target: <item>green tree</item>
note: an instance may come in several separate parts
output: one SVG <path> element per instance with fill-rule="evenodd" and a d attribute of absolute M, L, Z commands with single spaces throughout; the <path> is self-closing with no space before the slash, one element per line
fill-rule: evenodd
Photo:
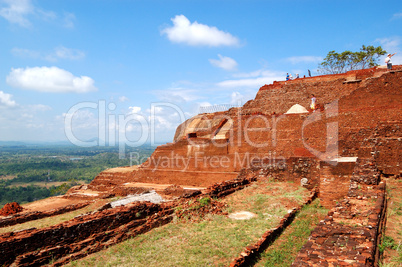
<path fill-rule="evenodd" d="M 384 51 L 381 46 L 376 47 L 372 46 L 367 46 L 367 47 L 363 45 L 360 52 L 356 52 L 358 65 L 359 69 L 361 69 L 370 68 L 378 65 L 377 63 L 380 56 L 384 55 L 388 52 Z"/>
<path fill-rule="evenodd" d="M 352 70 L 365 69 L 379 65 L 377 63 L 379 57 L 387 53 L 383 50 L 381 46 L 376 47 L 372 46 L 367 46 L 363 45 L 359 52 L 354 52 L 348 50 L 341 53 L 338 53 L 333 50 L 328 53 L 323 62 L 320 63 L 318 68 L 319 72 L 326 74 L 337 74 L 346 72 Z"/>

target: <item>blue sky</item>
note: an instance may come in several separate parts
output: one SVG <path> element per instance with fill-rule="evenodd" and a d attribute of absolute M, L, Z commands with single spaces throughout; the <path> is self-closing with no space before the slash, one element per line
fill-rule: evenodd
<path fill-rule="evenodd" d="M 260 87 L 276 80 L 284 80 L 286 73 L 306 75 L 309 68 L 315 75 L 319 63 L 331 49 L 340 52 L 347 50 L 358 51 L 362 45 L 380 46 L 392 53 L 399 52 L 392 58 L 393 64 L 402 64 L 402 5 L 400 1 L 279 1 L 193 0 L 189 1 L 149 0 L 0 0 L 0 141 L 68 141 L 90 145 L 87 139 L 99 144 L 122 141 L 135 146 L 152 140 L 159 144 L 172 140 L 176 127 L 184 120 L 198 113 L 200 106 L 223 104 L 239 105 L 254 97 Z M 382 57 L 379 63 L 384 65 Z"/>

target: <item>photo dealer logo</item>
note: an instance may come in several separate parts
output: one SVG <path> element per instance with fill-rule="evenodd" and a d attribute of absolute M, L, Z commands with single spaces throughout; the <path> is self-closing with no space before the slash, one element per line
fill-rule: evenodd
<path fill-rule="evenodd" d="M 111 146 L 118 145 L 120 158 L 126 158 L 126 147 L 138 147 L 148 143 L 156 147 L 156 136 L 160 128 L 158 116 L 167 114 L 167 110 L 173 113 L 178 120 L 178 125 L 186 121 L 184 111 L 177 105 L 166 102 L 151 103 L 148 116 L 140 113 L 116 114 L 112 113 L 117 108 L 115 103 L 107 103 L 104 99 L 97 102 L 82 102 L 72 106 L 65 115 L 64 127 L 66 136 L 71 143 L 80 147 Z M 250 167 L 250 162 L 266 162 L 280 164 L 285 162 L 284 158 L 272 151 L 268 151 L 269 147 L 276 147 L 278 143 L 277 135 L 278 125 L 287 115 L 274 115 L 270 117 L 265 115 L 249 115 L 243 119 L 240 111 L 235 118 L 222 114 L 218 114 L 211 118 L 202 113 L 197 116 L 203 120 L 205 129 L 211 129 L 213 124 L 212 120 L 224 121 L 230 125 L 227 142 L 221 142 L 222 139 L 211 138 L 210 142 L 216 147 L 226 147 L 228 142 L 241 148 L 244 141 L 247 145 L 262 151 L 267 148 L 266 154 L 257 156 L 247 152 L 242 154 L 235 152 L 233 157 L 223 156 L 211 156 L 206 158 L 200 150 L 192 153 L 195 160 L 191 163 L 189 158 L 172 152 L 170 156 L 155 158 L 141 158 L 138 152 L 130 152 L 130 160 L 132 165 L 144 164 L 155 169 L 160 168 L 173 168 L 186 171 L 192 163 L 196 167 L 224 168 L 230 165 L 245 167 Z M 304 148 L 320 160 L 335 165 L 338 154 L 338 124 L 337 120 L 338 112 L 338 100 L 325 105 L 324 111 L 316 110 L 305 115 L 301 128 L 301 138 Z M 79 129 L 77 114 L 89 109 L 97 112 L 97 139 L 88 141 L 80 140 L 75 132 Z M 315 135 L 324 135 L 326 151 L 320 151 L 312 146 L 308 141 L 310 137 L 307 133 L 310 126 L 325 119 L 326 130 L 321 133 L 315 133 Z M 127 129 L 134 125 L 137 133 L 135 140 L 129 138 Z M 187 138 L 190 147 L 200 147 L 192 138 Z M 259 142 L 252 138 L 261 134 L 268 135 Z M 186 127 L 181 127 L 179 136 L 185 136 Z"/>

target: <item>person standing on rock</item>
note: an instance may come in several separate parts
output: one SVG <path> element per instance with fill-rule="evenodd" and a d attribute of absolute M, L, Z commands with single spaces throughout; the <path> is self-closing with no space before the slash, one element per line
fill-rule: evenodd
<path fill-rule="evenodd" d="M 391 57 L 395 55 L 397 53 L 392 54 L 392 55 L 390 54 L 389 53 L 385 59 L 385 63 L 387 64 L 387 69 L 392 70 L 392 66 Z"/>
<path fill-rule="evenodd" d="M 312 97 L 311 100 L 311 105 L 310 106 L 313 111 L 315 111 L 316 107 L 316 98 L 314 94 L 312 94 L 311 97 Z"/>

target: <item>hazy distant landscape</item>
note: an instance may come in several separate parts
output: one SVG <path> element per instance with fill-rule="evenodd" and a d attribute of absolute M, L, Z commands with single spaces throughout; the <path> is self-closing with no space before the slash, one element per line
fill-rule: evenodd
<path fill-rule="evenodd" d="M 134 152 L 137 158 L 144 159 L 150 156 L 154 149 L 150 146 L 143 146 L 126 150 L 126 155 L 124 159 L 119 158 L 118 147 L 99 147 L 83 148 L 65 144 L 28 144 L 20 142 L 2 142 L 0 145 L 0 207 L 9 202 L 26 203 L 52 196 L 64 194 L 68 189 L 75 185 L 91 182 L 97 174 L 106 169 L 119 166 L 126 166 L 138 163 L 130 161 L 129 153 Z"/>

